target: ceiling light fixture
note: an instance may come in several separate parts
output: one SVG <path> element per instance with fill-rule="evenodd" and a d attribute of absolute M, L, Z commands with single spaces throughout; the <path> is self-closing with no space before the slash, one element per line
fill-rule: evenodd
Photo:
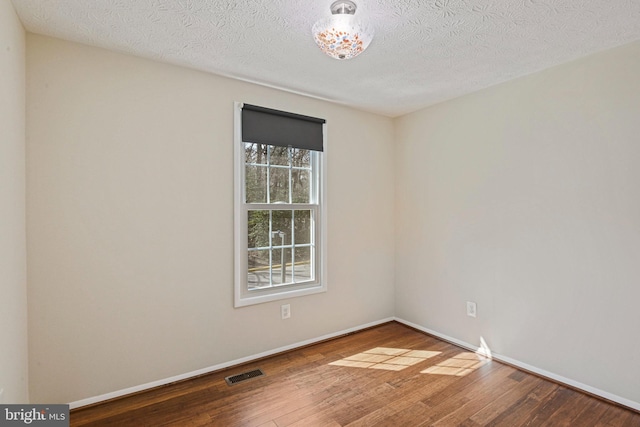
<path fill-rule="evenodd" d="M 338 0 L 333 3 L 330 8 L 332 16 L 328 18 L 320 20 L 314 24 L 312 31 L 315 41 L 322 51 L 326 54 L 339 60 L 354 58 L 365 50 L 374 36 L 373 27 L 354 17 L 357 7 L 353 1 L 347 0 Z"/>

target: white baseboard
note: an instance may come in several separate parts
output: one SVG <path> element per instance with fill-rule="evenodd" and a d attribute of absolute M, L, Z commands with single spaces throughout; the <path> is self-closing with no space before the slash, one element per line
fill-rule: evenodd
<path fill-rule="evenodd" d="M 509 364 L 538 375 L 600 397 L 638 411 L 640 411 L 640 403 L 613 394 L 587 385 L 542 369 L 527 364 L 509 357 L 491 352 L 491 358 Z M 435 331 L 429 329 L 397 317 L 393 319 L 408 326 L 452 343 L 466 349 L 474 351 L 478 351 L 479 347 Z"/>
<path fill-rule="evenodd" d="M 395 320 L 394 318 L 388 318 L 322 336 L 271 350 L 257 354 L 226 362 L 183 374 L 116 391 L 76 401 L 69 403 L 70 409 L 73 409 L 97 403 L 135 393 L 164 385 L 198 376 L 256 360 L 273 355 L 344 335 L 372 327 Z"/>

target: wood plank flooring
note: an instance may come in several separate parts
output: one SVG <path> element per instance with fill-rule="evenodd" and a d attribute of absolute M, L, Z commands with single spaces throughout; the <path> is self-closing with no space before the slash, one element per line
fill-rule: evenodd
<path fill-rule="evenodd" d="M 489 360 L 395 322 L 391 322 L 371 329 L 269 358 L 264 360 L 159 388 L 142 393 L 71 412 L 71 426 L 252 426 L 273 427 L 296 426 L 391 426 L 395 427 L 410 426 L 640 426 L 640 414 L 605 402 L 495 361 Z M 228 386 L 223 378 L 258 368 L 264 370 L 265 376 Z"/>

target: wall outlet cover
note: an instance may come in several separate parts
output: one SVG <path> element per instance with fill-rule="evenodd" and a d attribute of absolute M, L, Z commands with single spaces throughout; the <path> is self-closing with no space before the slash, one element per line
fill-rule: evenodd
<path fill-rule="evenodd" d="M 471 302 L 467 301 L 466 306 L 467 304 L 467 315 L 471 317 L 477 317 L 477 306 L 475 302 Z"/>
<path fill-rule="evenodd" d="M 285 304 L 281 306 L 281 318 L 283 319 L 287 319 L 291 317 L 291 311 L 290 304 Z"/>

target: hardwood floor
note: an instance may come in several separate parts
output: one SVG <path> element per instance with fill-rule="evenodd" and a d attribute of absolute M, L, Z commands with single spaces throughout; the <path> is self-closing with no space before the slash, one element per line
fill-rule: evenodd
<path fill-rule="evenodd" d="M 640 414 L 605 402 L 495 361 L 487 360 L 465 350 L 393 322 L 378 327 L 231 369 L 155 389 L 139 394 L 71 412 L 71 426 L 255 426 L 272 427 L 295 426 L 510 426 L 640 426 Z M 223 378 L 258 368 L 262 369 L 264 376 L 229 386 Z"/>

